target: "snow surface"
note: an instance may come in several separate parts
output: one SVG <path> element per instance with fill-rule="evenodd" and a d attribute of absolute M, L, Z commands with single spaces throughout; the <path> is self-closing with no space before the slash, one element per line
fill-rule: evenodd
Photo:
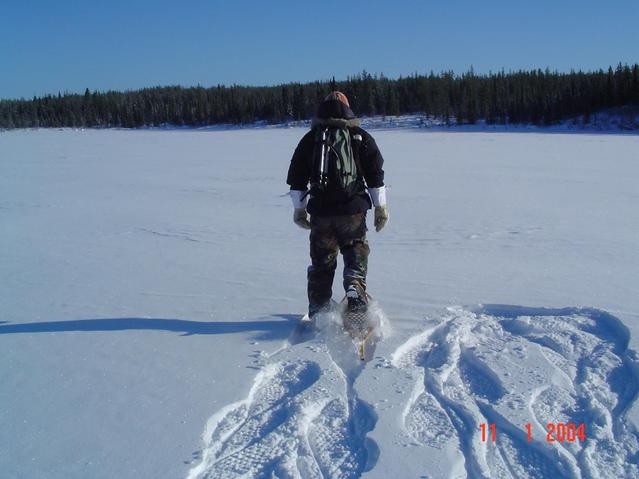
<path fill-rule="evenodd" d="M 556 124 L 548 126 L 539 126 L 531 124 L 489 124 L 483 120 L 479 120 L 474 124 L 463 124 L 457 125 L 455 118 L 450 118 L 448 122 L 442 118 L 420 113 L 397 115 L 380 115 L 360 118 L 361 126 L 368 130 L 397 129 L 427 129 L 431 131 L 462 132 L 525 132 L 548 133 L 595 133 L 599 134 L 608 133 L 617 135 L 622 134 L 636 134 L 639 129 L 639 108 L 631 106 L 626 106 L 593 113 L 588 121 L 582 116 L 566 119 Z M 219 131 L 245 129 L 302 128 L 309 128 L 312 120 L 298 120 L 272 124 L 262 120 L 251 123 L 235 124 L 223 123 L 196 127 L 171 125 L 167 124 L 155 127 L 144 127 L 149 130 Z"/>
<path fill-rule="evenodd" d="M 639 137 L 627 135 L 426 132 L 417 129 L 375 131 L 375 137 L 386 159 L 390 220 L 384 232 L 368 234 L 371 247 L 369 287 L 385 327 L 366 362 L 360 363 L 349 340 L 339 333 L 335 315 L 324 316 L 318 334 L 301 333 L 295 326 L 305 309 L 305 269 L 308 262 L 308 235 L 295 226 L 284 180 L 290 157 L 303 128 L 224 131 L 15 131 L 0 133 L 0 469 L 2 478 L 279 477 L 503 477 L 630 478 L 639 475 L 639 343 L 639 192 Z M 548 422 L 586 424 L 586 442 L 546 442 Z M 496 442 L 481 442 L 480 423 L 496 424 Z M 527 442 L 525 423 L 531 423 L 533 441 Z M 339 278 L 333 295 L 340 300 Z"/>

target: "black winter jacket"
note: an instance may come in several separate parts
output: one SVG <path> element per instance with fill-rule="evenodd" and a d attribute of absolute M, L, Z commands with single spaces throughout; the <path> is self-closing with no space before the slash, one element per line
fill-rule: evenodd
<path fill-rule="evenodd" d="M 313 121 L 311 129 L 300 141 L 294 153 L 289 167 L 287 181 L 291 190 L 297 190 L 306 191 L 310 180 L 315 142 L 315 127 L 329 125 L 348 128 L 353 139 L 352 143 L 353 153 L 361 169 L 367 187 L 376 188 L 384 185 L 383 158 L 372 136 L 359 126 L 359 122 L 355 117 L 351 109 L 336 100 L 324 101 L 320 106 L 316 117 Z M 350 215 L 367 211 L 371 206 L 370 197 L 362 183 L 361 191 L 344 203 L 329 203 L 323 202 L 318 198 L 311 197 L 308 202 L 307 210 L 311 215 L 324 216 Z"/>

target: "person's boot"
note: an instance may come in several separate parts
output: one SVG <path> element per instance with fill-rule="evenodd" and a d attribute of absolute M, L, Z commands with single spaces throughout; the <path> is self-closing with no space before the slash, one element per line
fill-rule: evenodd
<path fill-rule="evenodd" d="M 365 293 L 361 291 L 354 285 L 350 285 L 346 291 L 346 295 L 348 303 L 348 311 L 351 313 L 363 313 L 367 311 L 367 303 Z"/>
<path fill-rule="evenodd" d="M 322 313 L 324 313 L 330 311 L 331 307 L 331 302 L 327 302 L 327 303 L 320 305 L 309 305 L 309 307 L 308 314 L 310 319 L 313 320 L 316 315 Z"/>

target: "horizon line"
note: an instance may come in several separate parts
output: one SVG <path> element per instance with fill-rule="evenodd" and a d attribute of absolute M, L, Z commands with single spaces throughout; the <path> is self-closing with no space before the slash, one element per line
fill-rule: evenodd
<path fill-rule="evenodd" d="M 335 79 L 335 77 L 305 81 L 297 81 L 293 80 L 286 83 L 260 84 L 250 84 L 234 83 L 230 84 L 220 83 L 205 86 L 198 82 L 194 85 L 172 84 L 159 84 L 152 86 L 133 87 L 124 89 L 91 89 L 87 86 L 83 91 L 60 90 L 56 93 L 45 93 L 41 95 L 34 95 L 30 98 L 21 97 L 5 98 L 0 98 L 0 101 L 30 101 L 47 97 L 85 95 L 87 90 L 91 93 L 103 94 L 108 93 L 129 93 L 158 88 L 181 88 L 185 89 L 200 88 L 208 89 L 217 88 L 273 88 L 294 85 L 306 85 L 314 83 L 326 83 L 330 82 L 343 83 L 366 74 L 375 79 L 383 78 L 393 81 L 405 78 L 423 76 L 451 74 L 454 78 L 458 78 L 465 74 L 472 73 L 478 77 L 489 76 L 496 73 L 513 74 L 524 72 L 540 72 L 563 75 L 574 74 L 589 74 L 608 71 L 613 68 L 612 63 L 605 68 L 589 69 L 585 70 L 572 67 L 567 70 L 550 69 L 549 65 L 544 68 L 516 69 L 510 69 L 506 71 L 504 67 L 494 71 L 490 68 L 487 72 L 477 73 L 472 64 L 460 74 L 452 69 L 446 70 L 442 69 L 436 73 L 433 68 L 427 73 L 421 73 L 417 70 L 409 74 L 392 77 L 387 76 L 382 72 L 371 73 L 365 69 L 344 79 Z M 618 61 L 614 68 L 639 65 L 639 62 L 630 63 Z"/>

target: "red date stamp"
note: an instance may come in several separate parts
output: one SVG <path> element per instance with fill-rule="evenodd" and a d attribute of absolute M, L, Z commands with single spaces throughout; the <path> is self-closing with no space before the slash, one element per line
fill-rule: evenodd
<path fill-rule="evenodd" d="M 585 424 L 565 423 L 555 423 L 551 422 L 546 425 L 546 442 L 575 442 L 579 441 L 584 442 L 586 438 Z M 495 423 L 482 423 L 478 426 L 481 432 L 481 441 L 484 442 L 490 441 L 495 443 L 497 436 L 497 429 Z M 528 442 L 532 441 L 533 432 L 531 423 L 526 423 L 525 428 Z"/>

